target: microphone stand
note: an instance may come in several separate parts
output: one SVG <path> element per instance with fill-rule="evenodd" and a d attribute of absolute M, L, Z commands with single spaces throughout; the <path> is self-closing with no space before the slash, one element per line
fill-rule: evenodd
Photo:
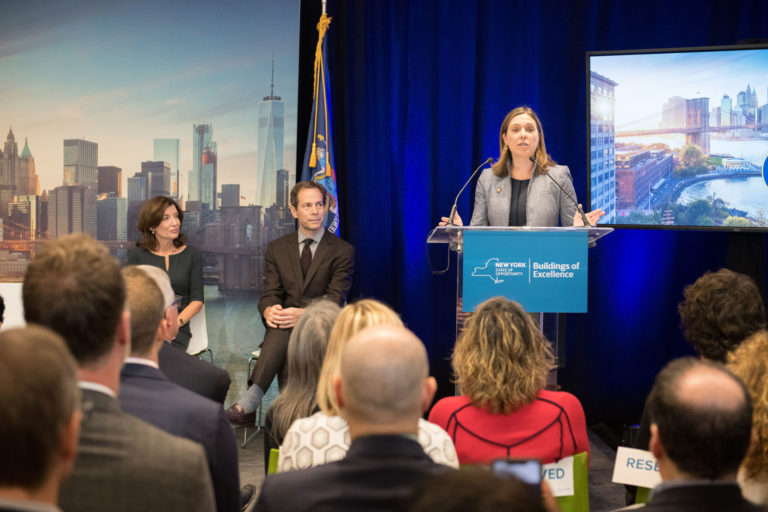
<path fill-rule="evenodd" d="M 475 169 L 471 176 L 466 182 L 457 195 L 452 207 L 447 225 L 454 225 L 454 216 L 456 212 L 457 208 L 457 204 L 460 197 L 463 192 L 478 172 L 486 165 L 492 163 L 493 158 L 489 158 Z"/>
<path fill-rule="evenodd" d="M 479 171 L 486 165 L 492 163 L 493 158 L 489 158 L 475 169 L 470 177 L 460 190 L 456 197 L 456 198 L 451 209 L 449 219 L 446 225 L 449 226 L 455 225 L 453 220 L 457 209 L 458 200 L 465 189 Z M 425 252 L 433 275 L 443 275 L 450 269 L 450 254 L 451 244 L 448 245 L 448 262 L 445 268 L 441 270 L 433 270 L 429 255 L 428 245 L 425 243 Z"/>

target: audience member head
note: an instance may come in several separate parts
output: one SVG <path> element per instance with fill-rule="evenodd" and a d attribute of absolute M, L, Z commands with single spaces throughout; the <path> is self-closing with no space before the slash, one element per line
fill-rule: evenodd
<path fill-rule="evenodd" d="M 749 447 L 752 424 L 752 410 L 749 395 L 743 383 L 720 363 L 688 357 L 672 361 L 658 374 L 646 405 L 651 423 L 650 449 L 659 462 L 662 480 L 735 480 L 736 473 Z"/>
<path fill-rule="evenodd" d="M 0 497 L 34 500 L 55 504 L 58 499 L 59 483 L 70 471 L 75 460 L 80 420 L 80 395 L 77 380 L 77 366 L 62 337 L 43 327 L 31 325 L 22 329 L 13 329 L 0 333 L 0 436 Z"/>
<path fill-rule="evenodd" d="M 5 303 L 2 296 L 0 296 L 0 325 L 1 327 L 4 322 Z"/>
<path fill-rule="evenodd" d="M 150 265 L 137 265 L 138 268 L 142 269 L 149 277 L 153 279 L 162 293 L 165 306 L 165 310 L 164 317 L 167 323 L 167 341 L 173 340 L 178 333 L 179 328 L 178 315 L 178 308 L 180 303 L 181 297 L 176 295 L 171 285 L 170 279 L 167 273 L 158 267 Z"/>
<path fill-rule="evenodd" d="M 545 386 L 548 373 L 554 366 L 554 355 L 550 344 L 525 310 L 517 303 L 502 297 L 496 297 L 482 302 L 466 323 L 456 342 L 452 359 L 452 364 L 459 387 L 475 407 L 488 408 L 493 413 L 509 413 L 533 402 L 541 389 Z"/>
<path fill-rule="evenodd" d="M 122 269 L 122 274 L 125 281 L 127 296 L 127 303 L 131 312 L 131 356 L 155 359 L 159 348 L 156 342 L 165 340 L 166 328 L 165 311 L 168 306 L 163 294 L 155 282 L 144 269 L 137 266 L 127 266 Z"/>
<path fill-rule="evenodd" d="M 747 478 L 752 479 L 768 467 L 768 332 L 761 330 L 743 342 L 728 355 L 728 366 L 731 371 L 742 380 L 749 392 L 753 407 L 752 433 L 752 444 L 748 453 L 742 464 Z"/>
<path fill-rule="evenodd" d="M 155 232 L 162 223 L 168 221 L 169 207 L 173 207 L 178 215 L 179 227 L 178 235 L 173 241 L 174 247 L 182 247 L 186 242 L 186 237 L 181 231 L 181 226 L 183 222 L 183 212 L 175 200 L 167 196 L 155 196 L 144 203 L 139 213 L 138 224 L 138 229 L 143 235 L 142 240 L 138 241 L 137 245 L 143 247 L 148 250 L 155 250 L 158 246 L 158 240 Z"/>
<path fill-rule="evenodd" d="M 678 306 L 685 338 L 703 358 L 724 363 L 726 354 L 744 340 L 759 330 L 765 328 L 766 320 L 765 308 L 757 286 L 750 277 L 727 269 L 721 269 L 716 272 L 707 272 L 683 290 L 684 299 Z"/>
<path fill-rule="evenodd" d="M 475 466 L 463 466 L 459 470 L 442 472 L 426 479 L 418 486 L 406 504 L 405 509 L 409 512 L 544 512 L 545 510 L 540 494 L 532 492 L 528 484 L 515 477 L 504 477 L 496 475 L 486 468 Z"/>
<path fill-rule="evenodd" d="M 293 421 L 310 415 L 317 406 L 316 393 L 318 381 L 331 330 L 341 310 L 336 303 L 326 300 L 319 300 L 310 304 L 300 317 L 291 334 L 287 350 L 286 362 L 289 378 L 287 383 L 271 406 L 269 413 L 272 417 L 272 438 L 281 445 L 285 434 Z"/>
<path fill-rule="evenodd" d="M 335 395 L 333 384 L 333 378 L 340 373 L 341 356 L 343 348 L 351 337 L 363 328 L 376 325 L 385 325 L 404 326 L 397 313 L 381 302 L 370 299 L 364 299 L 344 306 L 339 314 L 331 332 L 317 387 L 317 403 L 323 412 L 332 416 L 341 414 Z"/>
<path fill-rule="evenodd" d="M 72 234 L 51 241 L 42 247 L 29 264 L 24 280 L 22 294 L 26 322 L 41 324 L 61 335 L 80 367 L 99 367 L 114 349 L 116 340 L 121 343 L 123 358 L 129 345 L 128 315 L 125 311 L 125 288 L 119 265 L 104 245 L 85 234 Z"/>
<path fill-rule="evenodd" d="M 429 374 L 426 350 L 420 340 L 410 331 L 404 327 L 391 325 L 376 325 L 361 330 L 349 339 L 342 351 L 340 374 L 334 377 L 334 388 L 342 414 L 349 424 L 352 440 L 362 435 L 385 434 L 417 433 L 418 421 L 431 402 L 436 390 L 436 382 Z"/>

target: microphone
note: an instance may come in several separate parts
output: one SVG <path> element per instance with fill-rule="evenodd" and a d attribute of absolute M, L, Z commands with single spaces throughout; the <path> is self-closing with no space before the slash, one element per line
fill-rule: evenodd
<path fill-rule="evenodd" d="M 591 224 L 590 224 L 583 210 L 574 197 L 569 194 L 552 176 L 548 174 L 548 171 L 541 166 L 533 155 L 529 159 L 533 163 L 535 167 L 537 166 L 542 169 L 543 174 L 549 177 L 566 196 L 574 203 L 579 214 L 583 222 L 585 227 L 595 227 Z"/>
<path fill-rule="evenodd" d="M 455 225 L 453 220 L 457 209 L 457 204 L 460 196 L 466 187 L 472 180 L 475 176 L 484 166 L 493 162 L 493 158 L 489 158 L 475 169 L 471 176 L 460 190 L 456 197 L 452 207 L 447 225 Z"/>

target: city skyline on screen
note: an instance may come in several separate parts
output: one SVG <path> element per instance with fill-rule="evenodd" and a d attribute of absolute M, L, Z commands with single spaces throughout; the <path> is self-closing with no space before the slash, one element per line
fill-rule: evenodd
<path fill-rule="evenodd" d="M 750 85 L 757 90 L 757 98 L 760 105 L 768 103 L 768 49 L 748 51 L 728 50 L 712 52 L 621 54 L 594 56 L 590 57 L 590 70 L 617 82 L 615 93 L 615 122 L 617 131 L 658 128 L 662 115 L 662 106 L 673 96 L 688 98 L 708 97 L 712 105 L 726 95 L 735 100 L 738 93 Z"/>
<path fill-rule="evenodd" d="M 768 228 L 768 188 L 763 176 L 763 167 L 768 157 L 768 48 L 742 47 L 725 50 L 711 48 L 626 52 L 589 56 L 590 167 L 589 188 L 592 208 L 601 208 L 607 212 L 602 223 L 625 225 L 743 228 Z"/>

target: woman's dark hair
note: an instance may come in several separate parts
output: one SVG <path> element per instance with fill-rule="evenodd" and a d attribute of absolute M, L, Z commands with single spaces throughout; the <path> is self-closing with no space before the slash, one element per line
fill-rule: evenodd
<path fill-rule="evenodd" d="M 165 210 L 170 206 L 174 206 L 178 212 L 180 225 L 183 224 L 183 213 L 176 201 L 169 197 L 165 196 L 156 196 L 146 201 L 140 210 L 138 222 L 138 229 L 143 235 L 142 240 L 137 241 L 137 245 L 148 250 L 153 250 L 157 248 L 158 243 L 153 231 L 162 221 Z M 186 242 L 186 237 L 183 233 L 179 232 L 179 235 L 173 242 L 174 247 L 182 247 Z"/>

